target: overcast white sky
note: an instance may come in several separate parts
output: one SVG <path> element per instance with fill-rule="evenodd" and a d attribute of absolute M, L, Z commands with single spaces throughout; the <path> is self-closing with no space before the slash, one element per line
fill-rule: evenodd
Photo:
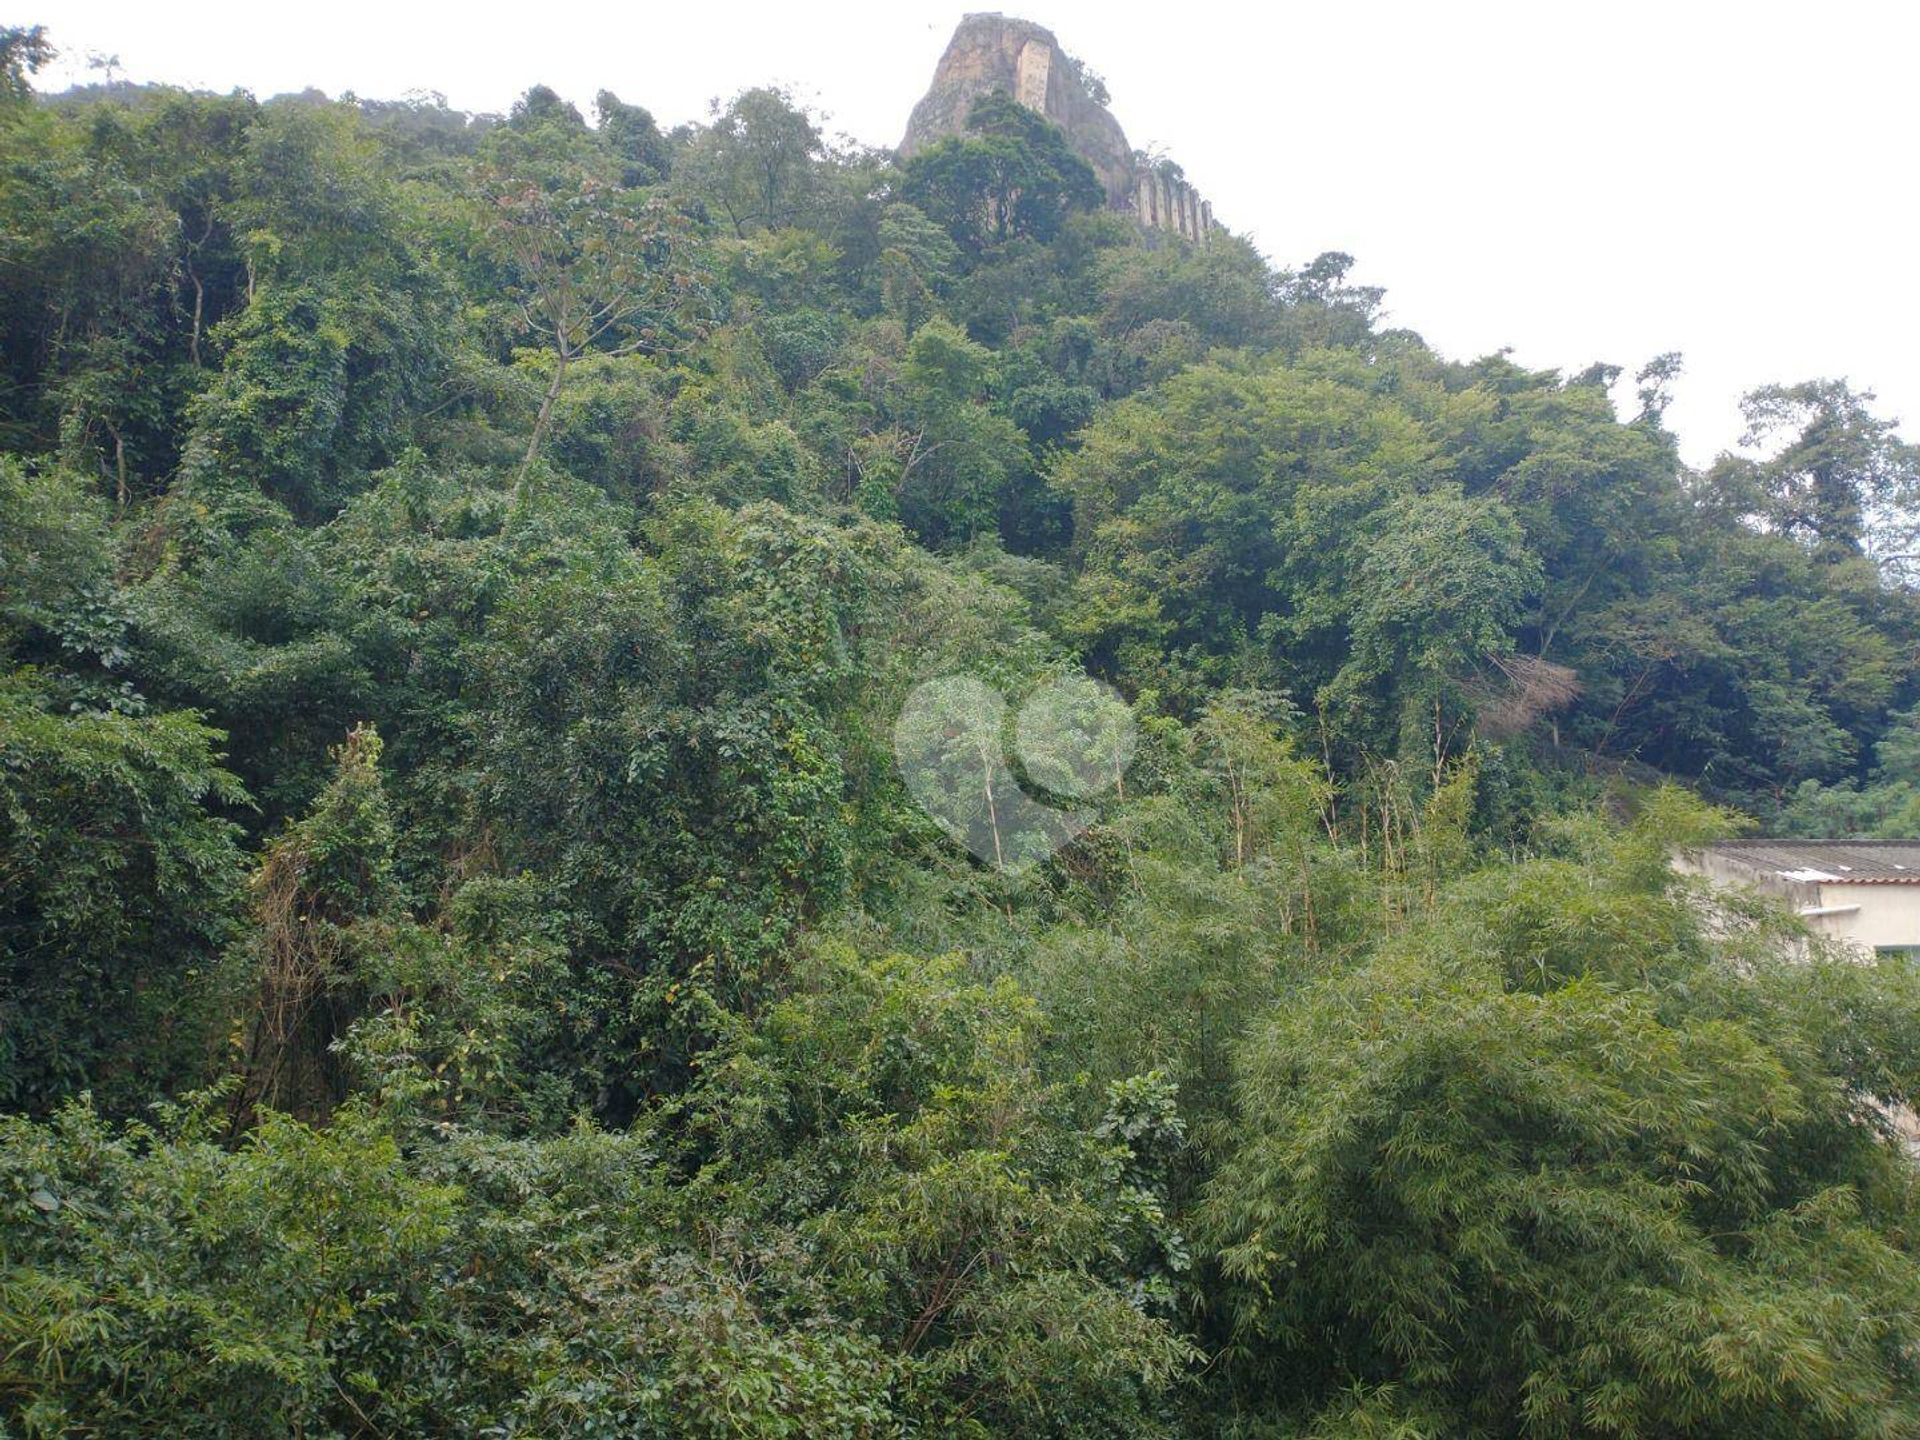
<path fill-rule="evenodd" d="M 1337 248 L 1358 257 L 1357 279 L 1386 286 L 1391 318 L 1461 359 L 1506 346 L 1525 364 L 1577 369 L 1598 358 L 1633 369 L 1659 351 L 1683 350 L 1688 366 L 1669 416 L 1696 464 L 1738 438 L 1737 396 L 1760 383 L 1840 375 L 1867 389 L 1920 440 L 1920 248 L 1913 233 L 1920 116 L 1920 5 L 1910 0 L 1603 0 L 1350 0 L 1340 4 L 1116 3 L 1112 0 L 1024 0 L 1020 9 L 1106 77 L 1130 141 L 1172 154 L 1226 222 L 1283 264 Z M 42 87 L 85 78 L 88 52 L 117 55 L 125 77 L 268 94 L 310 87 L 382 98 L 435 89 L 464 110 L 504 110 L 530 83 L 546 83 L 586 108 L 602 86 L 652 109 L 663 125 L 704 117 L 708 100 L 764 81 L 786 82 L 859 141 L 894 144 L 964 6 L 913 0 L 511 5 L 492 3 L 155 3 L 139 0 L 28 0 L 12 23 L 41 21 L 66 54 Z"/>

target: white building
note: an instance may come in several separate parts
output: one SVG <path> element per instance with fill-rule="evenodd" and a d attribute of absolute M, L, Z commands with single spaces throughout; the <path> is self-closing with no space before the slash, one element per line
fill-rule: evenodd
<path fill-rule="evenodd" d="M 1680 854 L 1675 861 L 1676 868 L 1721 884 L 1743 886 L 1779 896 L 1795 909 L 1813 931 L 1879 954 L 1906 954 L 1920 960 L 1920 840 L 1820 840 L 1770 839 L 1719 842 Z"/>
<path fill-rule="evenodd" d="M 1920 958 L 1920 840 L 1861 841 L 1776 839 L 1721 842 L 1678 854 L 1672 863 L 1681 872 L 1703 876 L 1716 885 L 1739 886 L 1771 894 L 1786 901 L 1814 932 L 1880 955 Z M 1885 1111 L 1911 1154 L 1920 1161 L 1920 1114 L 1904 1106 Z"/>

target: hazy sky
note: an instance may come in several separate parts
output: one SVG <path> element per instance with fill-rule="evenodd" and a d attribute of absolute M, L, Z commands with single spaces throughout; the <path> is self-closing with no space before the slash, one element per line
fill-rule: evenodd
<path fill-rule="evenodd" d="M 1840 375 L 1876 392 L 1910 438 L 1920 438 L 1920 245 L 1914 237 L 1920 6 L 1911 0 L 1697 1 L 1350 0 L 1342 4 L 1115 3 L 1109 0 L 1036 0 L 1023 11 L 1108 79 L 1115 112 L 1136 147 L 1159 146 L 1180 162 L 1223 221 L 1284 264 L 1337 248 L 1358 257 L 1356 279 L 1387 286 L 1390 317 L 1456 358 L 1509 346 L 1522 363 L 1576 369 L 1601 359 L 1633 369 L 1659 351 L 1682 350 L 1688 366 L 1669 417 L 1696 463 L 1738 438 L 1737 395 L 1761 383 Z M 591 5 L 174 3 L 62 0 L 33 15 L 67 53 L 42 87 L 85 78 L 88 51 L 116 56 L 125 77 L 269 94 L 308 87 L 385 98 L 436 89 L 459 109 L 504 110 L 530 83 L 546 83 L 586 108 L 602 86 L 652 109 L 664 126 L 705 116 L 708 100 L 765 81 L 785 82 L 830 116 L 830 127 L 872 144 L 895 144 L 962 9 L 908 0 Z"/>

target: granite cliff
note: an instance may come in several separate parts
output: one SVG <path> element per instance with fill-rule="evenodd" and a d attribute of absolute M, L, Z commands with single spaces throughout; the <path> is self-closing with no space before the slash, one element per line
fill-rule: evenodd
<path fill-rule="evenodd" d="M 1090 89 L 1082 67 L 1066 53 L 1050 30 L 1031 22 L 993 12 L 964 15 L 938 64 L 929 90 L 914 108 L 899 150 L 907 158 L 946 136 L 963 134 L 968 111 L 977 97 L 1000 90 L 1059 126 L 1105 187 L 1110 208 L 1131 214 L 1147 228 L 1175 233 L 1192 242 L 1205 245 L 1213 225 L 1211 207 L 1172 167 L 1152 161 L 1131 147 L 1120 124 Z"/>

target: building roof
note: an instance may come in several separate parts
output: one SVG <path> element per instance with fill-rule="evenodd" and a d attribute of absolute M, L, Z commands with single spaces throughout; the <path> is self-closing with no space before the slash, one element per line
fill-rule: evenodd
<path fill-rule="evenodd" d="M 1720 842 L 1705 847 L 1709 852 L 1757 870 L 1771 872 L 1786 880 L 1830 884 L 1920 884 L 1920 840 L 1835 840 L 1757 839 Z"/>

